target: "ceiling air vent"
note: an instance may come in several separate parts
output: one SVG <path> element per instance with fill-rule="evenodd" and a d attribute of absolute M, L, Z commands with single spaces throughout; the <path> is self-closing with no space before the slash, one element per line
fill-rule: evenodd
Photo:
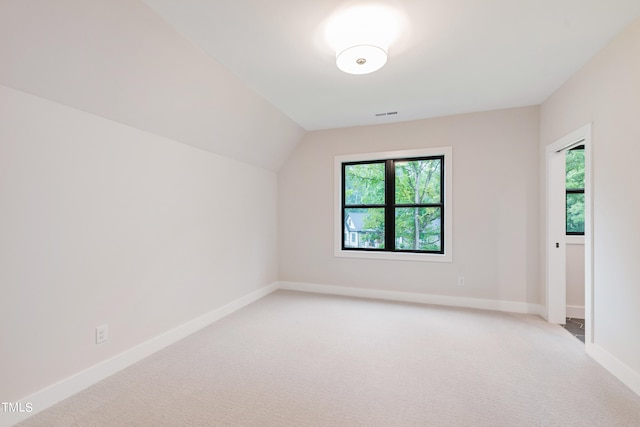
<path fill-rule="evenodd" d="M 375 114 L 376 117 L 387 116 L 396 115 L 399 113 L 396 111 L 392 112 L 380 113 Z"/>

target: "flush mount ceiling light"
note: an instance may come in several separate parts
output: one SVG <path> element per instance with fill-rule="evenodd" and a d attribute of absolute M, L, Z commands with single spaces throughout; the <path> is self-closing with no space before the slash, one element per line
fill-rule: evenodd
<path fill-rule="evenodd" d="M 336 51 L 336 64 L 339 69 L 350 74 L 366 74 L 376 71 L 386 64 L 389 45 L 398 37 L 400 26 L 399 14 L 388 6 L 376 5 L 363 5 L 338 11 L 330 18 L 325 28 L 325 37 L 328 43 Z"/>
<path fill-rule="evenodd" d="M 339 69 L 350 74 L 365 74 L 373 72 L 384 66 L 387 61 L 387 54 L 385 50 L 379 46 L 369 45 L 356 45 L 348 48 L 337 54 L 336 64 Z"/>

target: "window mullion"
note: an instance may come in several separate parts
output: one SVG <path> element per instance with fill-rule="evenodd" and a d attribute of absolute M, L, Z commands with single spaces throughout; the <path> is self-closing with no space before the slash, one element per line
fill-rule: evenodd
<path fill-rule="evenodd" d="M 386 167 L 385 200 L 385 249 L 388 251 L 395 251 L 395 172 L 395 168 L 394 161 L 390 159 L 386 161 Z"/>

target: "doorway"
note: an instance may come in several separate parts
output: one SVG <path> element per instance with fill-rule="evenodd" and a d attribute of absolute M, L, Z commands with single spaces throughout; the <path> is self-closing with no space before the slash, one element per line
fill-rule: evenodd
<path fill-rule="evenodd" d="M 591 123 L 582 127 L 549 145 L 546 149 L 546 181 L 547 207 L 546 222 L 547 226 L 545 244 L 546 242 L 546 318 L 548 322 L 558 324 L 565 324 L 567 316 L 567 258 L 566 209 L 567 205 L 566 170 L 566 152 L 578 146 L 584 145 L 584 315 L 585 343 L 593 343 L 593 314 L 592 251 L 592 184 L 591 161 L 592 152 L 591 135 Z"/>

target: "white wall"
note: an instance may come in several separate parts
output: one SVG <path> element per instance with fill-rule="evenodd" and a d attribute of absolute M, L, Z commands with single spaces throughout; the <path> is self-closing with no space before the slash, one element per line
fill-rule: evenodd
<path fill-rule="evenodd" d="M 185 39 L 140 1 L 24 0 L 0 2 L 0 301 L 0 401 L 11 402 L 28 395 L 277 280 L 277 169 L 305 131 L 249 88 L 214 59 Z M 94 327 L 108 322 L 111 338 L 105 345 L 94 345 Z"/>
<path fill-rule="evenodd" d="M 184 38 L 147 6 L 136 0 L 87 1 L 83 0 L 21 0 L 0 2 L 0 84 L 14 88 L 219 154 L 276 171 L 305 131 L 244 84 L 223 66 Z"/>
<path fill-rule="evenodd" d="M 277 280 L 277 178 L 274 172 L 245 164 L 2 86 L 0 90 L 0 401 L 15 401 Z M 94 344 L 94 327 L 108 322 L 111 339 L 102 345 Z"/>
<path fill-rule="evenodd" d="M 609 355 L 613 365 L 618 366 L 618 373 L 625 372 L 627 382 L 640 392 L 640 340 L 634 339 L 635 331 L 633 325 L 640 325 L 640 294 L 638 262 L 640 258 L 640 223 L 638 219 L 640 211 L 640 194 L 635 187 L 637 180 L 637 164 L 640 157 L 640 57 L 640 19 L 638 19 L 547 100 L 541 105 L 541 151 L 547 145 L 585 124 L 592 121 L 593 173 L 594 308 L 594 344 Z"/>
<path fill-rule="evenodd" d="M 279 263 L 281 280 L 350 287 L 532 303 L 538 303 L 540 283 L 538 249 L 539 234 L 538 223 L 538 140 L 539 119 L 537 106 L 394 124 L 308 132 L 279 172 Z M 453 263 L 436 263 L 339 258 L 333 257 L 334 228 L 333 175 L 334 155 L 375 152 L 441 146 L 453 146 Z M 457 283 L 460 275 L 466 276 L 466 286 L 460 287 Z"/>
<path fill-rule="evenodd" d="M 585 247 L 584 243 L 567 243 L 566 248 L 566 294 L 567 316 L 584 319 L 585 295 Z"/>

